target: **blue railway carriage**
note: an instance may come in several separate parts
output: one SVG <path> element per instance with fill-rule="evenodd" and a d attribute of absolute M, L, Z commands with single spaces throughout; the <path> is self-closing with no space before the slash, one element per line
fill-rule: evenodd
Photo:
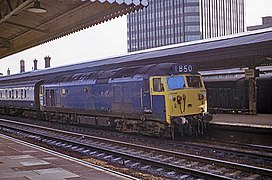
<path fill-rule="evenodd" d="M 35 111 L 39 110 L 39 98 L 38 94 L 39 90 L 39 87 L 42 82 L 43 81 L 20 81 L 22 82 L 18 82 L 8 83 L 0 85 L 0 113 L 5 114 L 16 115 L 20 114 L 20 115 L 24 114 L 24 116 L 30 116 L 29 114 L 34 112 Z"/>
<path fill-rule="evenodd" d="M 206 127 L 206 123 L 211 119 L 207 112 L 206 92 L 202 78 L 199 74 L 194 72 L 192 65 L 179 65 L 171 63 L 163 63 L 136 67 L 122 68 L 75 73 L 52 78 L 47 80 L 40 88 L 40 109 L 44 112 L 47 119 L 59 121 L 66 123 L 85 124 L 97 126 L 109 126 L 121 131 L 155 135 L 165 135 L 174 137 L 175 133 L 184 134 L 201 134 Z"/>

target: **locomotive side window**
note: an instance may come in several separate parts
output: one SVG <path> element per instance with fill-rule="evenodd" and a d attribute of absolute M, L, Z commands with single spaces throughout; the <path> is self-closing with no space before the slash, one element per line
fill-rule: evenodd
<path fill-rule="evenodd" d="M 62 90 L 61 88 L 61 94 L 64 95 L 68 94 L 68 89 L 63 88 Z"/>
<path fill-rule="evenodd" d="M 161 81 L 161 78 L 154 78 L 153 81 L 153 88 L 154 92 L 163 92 L 164 90 L 163 85 Z"/>
<path fill-rule="evenodd" d="M 202 86 L 202 83 L 200 77 L 201 76 L 186 76 L 186 80 L 187 80 L 188 87 L 199 88 L 203 87 Z"/>
<path fill-rule="evenodd" d="M 83 90 L 84 93 L 88 93 L 89 91 L 87 87 L 84 87 Z"/>
<path fill-rule="evenodd" d="M 183 89 L 185 86 L 185 81 L 183 76 L 175 76 L 171 77 L 168 77 L 167 80 L 168 89 L 171 90 L 179 89 Z"/>

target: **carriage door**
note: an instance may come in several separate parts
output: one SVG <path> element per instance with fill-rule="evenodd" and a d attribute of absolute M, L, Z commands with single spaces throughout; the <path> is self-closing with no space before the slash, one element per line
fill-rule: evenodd
<path fill-rule="evenodd" d="M 59 107 L 61 107 L 60 93 L 60 89 L 58 87 L 56 90 L 55 88 L 54 97 L 54 106 Z"/>
<path fill-rule="evenodd" d="M 164 119 L 165 117 L 165 113 L 166 109 L 165 104 L 165 95 L 163 81 L 162 77 L 154 77 L 150 78 L 151 96 L 151 105 L 152 111 L 154 115 Z"/>
<path fill-rule="evenodd" d="M 46 105 L 47 107 L 54 106 L 55 106 L 55 90 L 53 89 L 48 89 L 50 90 L 46 90 Z"/>

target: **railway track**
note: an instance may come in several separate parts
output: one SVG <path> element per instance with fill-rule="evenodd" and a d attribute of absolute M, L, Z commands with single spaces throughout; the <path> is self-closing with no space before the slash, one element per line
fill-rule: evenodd
<path fill-rule="evenodd" d="M 172 178 L 176 179 L 185 178 L 200 178 L 215 179 L 219 178 L 228 179 L 268 179 L 272 177 L 272 169 L 253 165 L 247 165 L 243 163 L 239 163 L 215 158 L 219 155 L 212 157 L 207 157 L 207 153 L 202 153 L 205 155 L 186 153 L 174 150 L 176 148 L 180 150 L 182 145 L 186 149 L 195 148 L 197 151 L 197 145 L 177 143 L 175 147 L 173 144 L 168 143 L 168 147 L 162 148 L 152 147 L 151 144 L 147 145 L 131 143 L 83 134 L 70 132 L 16 122 L 12 122 L 8 120 L 1 120 L 1 131 L 10 134 L 15 134 L 25 138 L 31 139 L 41 143 L 56 147 L 68 151 L 76 152 L 85 157 L 91 157 L 105 160 L 112 163 L 118 164 L 125 167 L 167 178 Z M 271 162 L 271 156 L 268 155 L 264 157 L 254 154 L 255 157 L 261 158 L 261 162 Z M 239 151 L 240 156 L 249 157 L 248 153 L 243 154 Z M 225 151 L 221 151 L 221 154 L 227 155 Z M 207 150 L 213 152 L 214 152 L 214 148 Z M 228 158 L 235 158 L 233 155 Z M 252 152 L 249 156 L 253 156 Z M 204 152 L 202 150 L 197 152 Z"/>
<path fill-rule="evenodd" d="M 64 124 L 54 124 L 53 127 L 60 129 L 86 134 L 102 137 L 106 138 L 110 136 L 112 140 L 113 139 L 121 141 L 130 142 L 137 144 L 154 147 L 162 149 L 166 149 L 175 151 L 184 152 L 191 154 L 197 155 L 201 154 L 203 156 L 224 160 L 242 164 L 252 165 L 267 168 L 272 168 L 272 164 L 271 160 L 272 154 L 272 146 L 267 146 L 255 144 L 251 144 L 227 142 L 223 142 L 220 140 L 215 139 L 197 138 L 183 138 L 173 142 L 173 141 L 165 139 L 161 140 L 161 139 L 149 137 L 130 134 L 124 134 L 94 129 L 84 127 L 72 126 L 68 126 Z M 47 122 L 43 122 L 43 126 L 48 126 Z M 53 125 L 49 123 L 50 126 Z"/>

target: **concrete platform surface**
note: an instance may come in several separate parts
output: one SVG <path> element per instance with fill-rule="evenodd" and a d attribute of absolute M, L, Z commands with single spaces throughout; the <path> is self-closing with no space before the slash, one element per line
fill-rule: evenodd
<path fill-rule="evenodd" d="M 218 124 L 235 125 L 240 126 L 257 127 L 268 128 L 272 128 L 272 114 L 264 114 L 250 115 L 232 114 L 215 114 L 214 116 L 213 114 L 213 119 L 211 122 L 211 123 Z"/>
<path fill-rule="evenodd" d="M 66 179 L 73 180 L 78 179 L 87 180 L 94 179 L 113 180 L 122 179 L 122 177 L 117 175 L 84 165 L 60 156 L 49 153 L 39 149 L 10 140 L 0 134 L 0 180 L 21 180 L 25 179 L 38 180 L 62 180 Z"/>

